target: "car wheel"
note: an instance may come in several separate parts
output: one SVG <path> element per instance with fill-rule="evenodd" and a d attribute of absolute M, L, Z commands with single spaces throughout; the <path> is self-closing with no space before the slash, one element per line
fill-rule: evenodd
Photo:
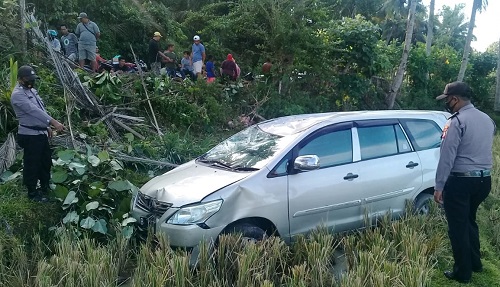
<path fill-rule="evenodd" d="M 255 242 L 263 240 L 266 236 L 266 232 L 261 228 L 257 226 L 247 223 L 241 223 L 243 224 L 238 224 L 231 227 L 227 229 L 224 233 L 229 234 L 240 234 L 242 235 L 242 239 L 246 240 L 249 242 Z"/>
<path fill-rule="evenodd" d="M 414 212 L 419 215 L 427 215 L 430 213 L 431 205 L 433 201 L 433 195 L 425 193 L 421 193 L 423 194 L 418 195 L 414 202 Z"/>

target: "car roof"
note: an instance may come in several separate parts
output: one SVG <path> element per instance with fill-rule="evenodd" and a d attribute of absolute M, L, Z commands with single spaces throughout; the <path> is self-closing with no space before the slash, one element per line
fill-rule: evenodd
<path fill-rule="evenodd" d="M 326 125 L 335 123 L 351 121 L 397 118 L 411 118 L 434 119 L 439 119 L 444 120 L 450 116 L 450 114 L 445 112 L 437 111 L 409 110 L 377 110 L 375 111 L 360 111 L 338 112 L 307 114 L 296 115 L 281 117 L 265 121 L 258 124 L 259 128 L 266 132 L 277 135 L 283 136 L 296 134 L 306 130 L 314 126 L 322 123 Z"/>

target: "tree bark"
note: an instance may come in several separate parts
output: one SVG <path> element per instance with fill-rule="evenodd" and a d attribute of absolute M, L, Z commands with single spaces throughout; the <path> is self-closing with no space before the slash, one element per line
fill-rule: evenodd
<path fill-rule="evenodd" d="M 25 16 L 26 10 L 25 0 L 19 0 L 19 5 L 20 27 L 21 48 L 24 57 L 27 53 L 27 43 L 26 24 L 26 20 Z"/>
<path fill-rule="evenodd" d="M 461 65 L 457 79 L 457 81 L 463 82 L 461 81 L 463 81 L 468 62 L 473 34 L 473 30 L 475 26 L 475 22 L 476 14 L 477 10 L 481 7 L 482 3 L 482 0 L 474 0 L 467 34 L 466 41 L 463 54 Z"/>
<path fill-rule="evenodd" d="M 431 52 L 431 47 L 433 39 L 434 18 L 434 12 L 435 4 L 435 0 L 431 0 L 430 4 L 429 13 L 429 17 L 427 25 L 427 29 L 426 48 L 426 55 L 429 56 L 430 56 Z"/>
<path fill-rule="evenodd" d="M 404 74 L 406 70 L 409 54 L 411 47 L 411 41 L 412 39 L 415 20 L 415 14 L 416 10 L 417 0 L 411 0 L 410 5 L 410 9 L 407 22 L 406 32 L 403 52 L 399 66 L 396 74 L 393 80 L 386 102 L 388 109 L 392 109 L 394 107 L 394 103 L 403 81 Z"/>
<path fill-rule="evenodd" d="M 498 56 L 497 61 L 496 80 L 496 87 L 495 100 L 494 109 L 496 112 L 500 112 L 500 40 L 499 38 L 498 47 Z"/>

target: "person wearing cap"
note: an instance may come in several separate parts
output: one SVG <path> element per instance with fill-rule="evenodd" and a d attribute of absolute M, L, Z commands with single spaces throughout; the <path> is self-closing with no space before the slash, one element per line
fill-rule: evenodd
<path fill-rule="evenodd" d="M 162 36 L 160 32 L 154 32 L 153 36 L 149 43 L 149 53 L 148 51 L 149 59 L 149 64 L 152 72 L 157 75 L 160 75 L 161 65 L 162 60 L 165 61 L 170 61 L 170 57 L 169 59 L 165 54 L 161 52 L 159 44 L 159 42 Z"/>
<path fill-rule="evenodd" d="M 448 223 L 448 233 L 453 253 L 454 261 L 453 270 L 443 273 L 448 279 L 466 283 L 470 281 L 472 272 L 482 272 L 480 253 L 479 231 L 476 221 L 476 214 L 478 207 L 490 193 L 491 187 L 492 149 L 495 125 L 490 117 L 476 108 L 471 102 L 472 92 L 469 86 L 461 81 L 447 84 L 442 95 L 435 98 L 439 100 L 444 100 L 446 110 L 453 113 L 443 129 L 440 157 L 436 171 L 434 200 L 443 205 Z"/>
<path fill-rule="evenodd" d="M 54 51 L 59 52 L 61 52 L 61 45 L 58 39 L 57 38 L 57 32 L 54 30 L 47 30 L 47 39 L 51 45 Z"/>
<path fill-rule="evenodd" d="M 78 44 L 78 40 L 77 36 L 73 33 L 69 32 L 68 28 L 66 24 L 61 24 L 60 27 L 60 31 L 62 35 L 60 40 L 61 42 L 64 53 L 64 55 L 72 61 L 76 61 L 78 58 L 78 50 L 77 46 Z"/>
<path fill-rule="evenodd" d="M 79 66 L 83 68 L 85 64 L 85 60 L 89 60 L 91 63 L 92 70 L 96 72 L 98 68 L 96 60 L 96 52 L 95 54 L 97 44 L 96 43 L 100 36 L 100 30 L 96 23 L 95 23 L 89 19 L 87 13 L 80 13 L 78 18 L 80 22 L 77 26 L 75 33 L 79 38 L 78 45 Z"/>
<path fill-rule="evenodd" d="M 44 103 L 34 87 L 39 78 L 32 67 L 24 65 L 18 69 L 18 82 L 11 95 L 11 103 L 17 119 L 19 123 L 18 130 L 18 145 L 24 149 L 23 166 L 23 182 L 27 189 L 29 198 L 36 201 L 47 201 L 45 196 L 48 190 L 50 177 L 50 171 L 52 163 L 51 156 L 52 152 L 47 138 L 52 136 L 52 131 L 51 126 L 60 132 L 65 128 L 62 124 L 47 114 Z M 37 189 L 38 180 L 40 184 L 40 189 Z"/>
<path fill-rule="evenodd" d="M 193 38 L 194 43 L 192 45 L 191 57 L 193 69 L 194 69 L 194 72 L 199 80 L 202 76 L 202 71 L 203 65 L 205 61 L 206 56 L 205 49 L 204 45 L 199 41 L 201 41 L 200 36 L 196 35 Z"/>
<path fill-rule="evenodd" d="M 232 54 L 228 54 L 226 60 L 223 61 L 221 65 L 221 72 L 222 78 L 226 80 L 228 79 L 232 81 L 236 80 L 237 76 L 237 69 L 236 64 L 233 58 Z"/>

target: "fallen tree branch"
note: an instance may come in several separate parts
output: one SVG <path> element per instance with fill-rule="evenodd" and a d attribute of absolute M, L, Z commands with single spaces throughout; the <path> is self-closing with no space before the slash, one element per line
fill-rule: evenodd
<path fill-rule="evenodd" d="M 124 123 L 119 120 L 115 118 L 113 118 L 113 121 L 121 127 L 126 130 L 133 134 L 139 138 L 143 140 L 146 138 L 128 126 L 124 124 Z"/>
<path fill-rule="evenodd" d="M 142 85 L 144 89 L 145 93 L 148 103 L 149 107 L 151 111 L 154 122 L 154 125 L 156 129 L 159 136 L 161 136 L 164 134 L 160 131 L 159 127 L 151 102 L 149 98 L 149 97 L 146 86 L 144 81 L 144 77 L 142 68 L 140 68 L 140 66 L 134 51 L 131 44 L 130 43 L 130 48 L 132 52 L 134 59 L 134 61 L 136 65 L 139 69 L 138 68 L 138 72 L 140 76 Z"/>

